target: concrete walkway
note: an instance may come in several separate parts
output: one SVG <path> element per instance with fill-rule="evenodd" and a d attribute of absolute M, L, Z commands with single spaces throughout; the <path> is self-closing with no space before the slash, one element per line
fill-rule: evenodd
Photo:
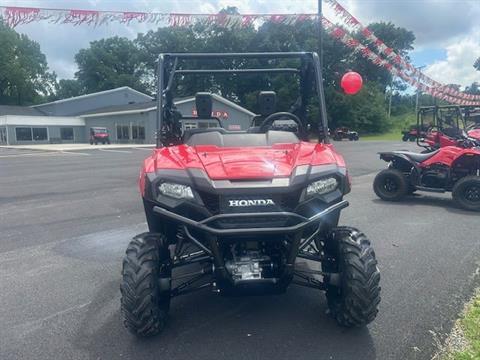
<path fill-rule="evenodd" d="M 0 148 L 10 149 L 25 150 L 48 151 L 53 151 L 58 152 L 67 151 L 105 149 L 114 149 L 137 148 L 152 148 L 156 145 L 152 144 L 121 144 L 101 145 L 79 144 L 34 144 L 32 145 L 10 145 L 0 146 Z"/>

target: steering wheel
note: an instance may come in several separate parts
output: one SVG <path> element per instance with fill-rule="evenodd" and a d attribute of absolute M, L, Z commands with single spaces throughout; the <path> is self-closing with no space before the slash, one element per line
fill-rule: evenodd
<path fill-rule="evenodd" d="M 303 134 L 304 130 L 304 127 L 302 122 L 299 117 L 292 113 L 288 112 L 278 112 L 270 115 L 265 118 L 259 127 L 259 132 L 262 133 L 266 133 L 276 120 L 292 120 L 298 125 L 300 134 Z"/>

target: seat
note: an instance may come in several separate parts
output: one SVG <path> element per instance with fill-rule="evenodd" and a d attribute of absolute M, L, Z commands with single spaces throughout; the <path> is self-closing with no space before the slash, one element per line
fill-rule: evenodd
<path fill-rule="evenodd" d="M 407 151 L 393 151 L 394 154 L 401 154 L 406 156 L 412 160 L 416 162 L 420 163 L 432 157 L 437 154 L 440 150 L 435 150 L 435 151 L 423 154 L 422 153 L 418 153 Z"/>
<path fill-rule="evenodd" d="M 244 147 L 267 146 L 273 146 L 274 144 L 285 143 L 299 143 L 299 139 L 295 134 L 291 132 L 273 131 L 271 130 L 266 133 L 258 134 L 250 134 L 243 132 L 228 132 L 223 129 L 217 129 L 213 128 L 208 131 L 190 133 L 191 134 L 186 142 L 186 144 L 190 146 L 207 145 L 212 145 L 220 147 Z"/>

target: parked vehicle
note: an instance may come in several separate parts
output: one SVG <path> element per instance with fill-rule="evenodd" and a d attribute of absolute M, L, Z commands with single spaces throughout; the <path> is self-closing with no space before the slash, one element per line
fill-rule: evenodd
<path fill-rule="evenodd" d="M 123 262 L 121 292 L 121 307 L 125 326 L 133 333 L 140 336 L 154 335 L 164 328 L 172 297 L 208 288 L 222 295 L 271 294 L 283 293 L 292 284 L 325 291 L 330 312 L 341 326 L 364 326 L 375 319 L 380 298 L 380 276 L 374 251 L 368 238 L 358 229 L 338 225 L 341 210 L 349 205 L 344 196 L 350 192 L 350 184 L 344 160 L 335 150 L 326 137 L 319 136 L 319 143 L 309 143 L 306 124 L 308 100 L 315 95 L 320 105 L 320 135 L 328 130 L 321 71 L 317 53 L 300 53 L 190 54 L 164 54 L 159 57 L 158 94 L 158 142 L 153 154 L 144 161 L 139 180 L 149 231 L 134 237 L 128 246 Z M 265 92 L 259 94 L 260 122 L 246 131 L 228 131 L 222 128 L 192 129 L 179 132 L 181 118 L 172 101 L 175 96 L 174 77 L 207 73 L 212 76 L 218 73 L 272 75 L 280 72 L 298 74 L 300 81 L 298 107 L 289 112 L 277 112 L 272 103 L 275 93 Z M 211 118 L 212 99 L 209 93 L 196 93 L 197 119 Z M 230 67 L 208 70 L 190 68 L 204 60 L 219 64 L 242 64 L 240 69 Z M 297 124 L 297 132 L 271 130 L 276 120 L 291 120 Z M 278 59 L 287 59 L 298 64 L 298 69 L 276 67 Z M 296 259 L 306 259 L 319 265 L 321 270 L 298 266 Z M 270 67 L 254 68 L 256 60 L 264 60 Z"/>
<path fill-rule="evenodd" d="M 354 131 L 351 131 L 349 128 L 345 127 L 340 127 L 335 129 L 333 135 L 333 139 L 336 141 L 341 141 L 345 139 L 347 139 L 351 141 L 358 141 L 359 137 L 358 132 Z"/>
<path fill-rule="evenodd" d="M 476 107 L 472 108 L 467 108 L 465 111 L 465 119 L 467 131 L 468 136 L 477 140 L 480 141 L 480 109 L 479 107 Z"/>
<path fill-rule="evenodd" d="M 375 178 L 373 186 L 374 191 L 381 199 L 389 201 L 398 201 L 418 190 L 438 193 L 451 192 L 454 200 L 459 206 L 467 210 L 480 211 L 480 148 L 472 146 L 469 139 L 465 138 L 463 147 L 457 146 L 446 146 L 431 152 L 421 154 L 407 151 L 380 152 L 380 158 L 389 163 L 388 168 L 380 172 Z"/>
<path fill-rule="evenodd" d="M 407 142 L 405 141 L 410 141 L 412 142 L 417 140 L 417 138 L 424 138 L 426 135 L 426 129 L 421 129 L 415 125 L 413 126 L 412 126 L 407 130 L 402 131 L 402 141 Z"/>
<path fill-rule="evenodd" d="M 104 144 L 110 144 L 110 139 L 109 134 L 107 129 L 103 127 L 91 127 L 90 130 L 90 145 L 101 143 Z"/>
<path fill-rule="evenodd" d="M 468 143 L 474 145 L 478 139 L 469 135 L 475 135 L 475 131 L 467 133 L 468 132 L 465 116 L 468 112 L 470 107 L 454 105 L 448 105 L 444 106 L 432 106 L 420 108 L 417 117 L 417 128 L 425 129 L 425 133 L 417 137 L 417 144 L 425 148 L 425 152 L 429 152 L 447 146 L 464 146 Z M 464 142 L 467 137 L 471 141 Z"/>

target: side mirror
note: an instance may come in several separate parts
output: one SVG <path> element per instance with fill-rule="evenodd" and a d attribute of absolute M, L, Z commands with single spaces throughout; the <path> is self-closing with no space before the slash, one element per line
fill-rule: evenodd
<path fill-rule="evenodd" d="M 342 79 L 341 80 L 341 86 L 345 93 L 349 95 L 353 95 L 359 92 L 361 89 L 363 85 L 363 80 L 361 76 L 361 75 L 356 72 L 350 71 L 343 75 Z"/>

